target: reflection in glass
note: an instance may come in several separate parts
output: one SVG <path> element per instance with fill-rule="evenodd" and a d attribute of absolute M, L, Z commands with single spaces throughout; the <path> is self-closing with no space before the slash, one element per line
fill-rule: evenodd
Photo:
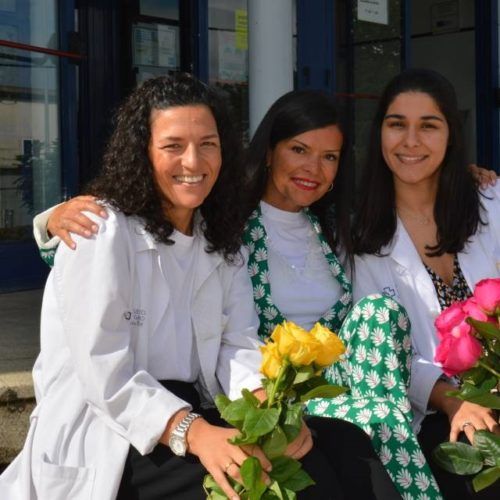
<path fill-rule="evenodd" d="M 57 4 L 56 0 L 38 0 L 34 1 L 22 0 L 0 0 L 0 39 L 47 48 L 58 49 L 57 8 Z"/>
<path fill-rule="evenodd" d="M 144 16 L 148 16 L 168 19 L 175 20 L 179 21 L 179 0 L 140 0 L 140 5 L 139 9 L 140 15 Z"/>
<path fill-rule="evenodd" d="M 60 154 L 59 138 L 58 61 L 56 57 L 30 52 L 0 47 L 0 240 L 16 240 L 31 238 L 31 220 L 33 215 L 60 201 L 61 197 Z"/>
<path fill-rule="evenodd" d="M 247 0 L 209 0 L 209 82 L 223 88 L 227 94 L 235 113 L 238 124 L 244 136 L 248 133 L 248 35 Z"/>

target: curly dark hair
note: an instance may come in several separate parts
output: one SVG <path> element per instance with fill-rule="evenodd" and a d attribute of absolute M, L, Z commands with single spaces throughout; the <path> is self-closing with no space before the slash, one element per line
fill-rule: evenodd
<path fill-rule="evenodd" d="M 106 201 L 126 215 L 136 215 L 144 220 L 146 230 L 159 241 L 168 244 L 174 244 L 170 237 L 175 227 L 166 217 L 162 208 L 162 196 L 154 180 L 152 166 L 148 153 L 150 138 L 150 118 L 153 110 L 162 110 L 176 106 L 205 105 L 211 110 L 216 122 L 221 143 L 222 163 L 219 175 L 210 193 L 199 208 L 203 218 L 203 233 L 208 243 L 206 250 L 210 252 L 219 252 L 231 262 L 241 246 L 241 235 L 245 220 L 238 200 L 240 184 L 243 178 L 241 158 L 241 142 L 223 97 L 217 90 L 208 86 L 186 73 L 173 76 L 163 76 L 147 80 L 128 97 L 115 116 L 116 125 L 105 151 L 102 170 L 99 176 L 87 186 L 86 191 Z"/>
<path fill-rule="evenodd" d="M 265 192 L 268 177 L 267 152 L 274 149 L 279 142 L 309 131 L 331 125 L 337 125 L 344 136 L 339 166 L 332 189 L 310 207 L 311 211 L 318 217 L 324 235 L 333 250 L 341 248 L 351 259 L 350 219 L 352 192 L 350 186 L 352 182 L 352 171 L 349 167 L 350 161 L 350 149 L 337 104 L 332 97 L 320 91 L 310 90 L 290 91 L 281 97 L 270 107 L 255 132 L 247 151 L 245 164 L 247 179 L 248 213 L 255 209 Z"/>
<path fill-rule="evenodd" d="M 380 254 L 383 247 L 391 242 L 395 234 L 397 223 L 393 175 L 387 166 L 382 154 L 381 133 L 382 126 L 388 107 L 399 94 L 409 92 L 425 93 L 433 99 L 445 117 L 449 128 L 449 143 L 441 167 L 434 213 L 437 226 L 437 245 L 427 247 L 427 256 L 439 256 L 445 253 L 453 253 L 461 251 L 468 240 L 477 230 L 479 225 L 484 223 L 481 218 L 481 203 L 479 190 L 467 166 L 462 126 L 455 91 L 451 83 L 439 73 L 425 69 L 412 68 L 404 71 L 392 79 L 385 88 L 379 103 L 372 127 L 368 158 L 363 172 L 359 199 L 360 205 L 356 213 L 354 225 L 354 251 L 358 254 Z"/>

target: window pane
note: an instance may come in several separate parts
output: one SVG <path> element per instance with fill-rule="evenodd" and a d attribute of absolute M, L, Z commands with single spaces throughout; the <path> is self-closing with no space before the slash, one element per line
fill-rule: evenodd
<path fill-rule="evenodd" d="M 31 238 L 31 220 L 33 215 L 60 201 L 61 195 L 59 129 L 59 116 L 58 59 L 52 56 L 0 47 L 0 240 L 18 240 Z"/>
<path fill-rule="evenodd" d="M 58 49 L 58 39 L 56 5 L 56 0 L 38 0 L 34 1 L 22 0 L 0 0 L 0 39 L 47 48 Z"/>
<path fill-rule="evenodd" d="M 140 15 L 147 16 L 157 17 L 174 20 L 179 20 L 179 11 L 178 0 L 140 0 Z"/>
<path fill-rule="evenodd" d="M 209 82 L 224 88 L 230 99 L 236 115 L 237 120 L 244 134 L 248 134 L 248 67 L 247 0 L 209 0 Z"/>

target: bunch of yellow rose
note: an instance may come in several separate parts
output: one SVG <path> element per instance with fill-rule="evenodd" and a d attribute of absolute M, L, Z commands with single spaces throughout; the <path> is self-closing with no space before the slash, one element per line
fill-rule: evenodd
<path fill-rule="evenodd" d="M 317 322 L 309 332 L 293 323 L 285 321 L 274 329 L 270 339 L 261 349 L 263 356 L 261 371 L 267 378 L 272 380 L 277 378 L 283 365 L 287 361 L 296 367 L 315 365 L 319 369 L 326 367 L 339 360 L 340 356 L 345 352 L 345 347 L 339 337 Z"/>
<path fill-rule="evenodd" d="M 261 349 L 263 356 L 261 371 L 265 377 L 262 382 L 267 394 L 267 400 L 261 402 L 249 391 L 242 391 L 242 398 L 232 401 L 222 395 L 217 396 L 215 401 L 223 419 L 239 430 L 240 434 L 230 441 L 237 445 L 258 444 L 274 466 L 270 473 L 271 485 L 264 484 L 261 479 L 262 469 L 258 460 L 251 456 L 244 461 L 240 469 L 243 485 L 229 479 L 242 500 L 257 500 L 261 498 L 294 500 L 297 492 L 306 488 L 314 482 L 302 468 L 300 462 L 284 455 L 286 448 L 299 434 L 303 423 L 304 402 L 314 398 L 331 398 L 346 392 L 346 388 L 328 384 L 320 374 L 324 368 L 337 361 L 345 351 L 342 341 L 328 329 L 317 322 L 309 332 L 293 323 L 285 321 L 275 328 L 270 338 Z M 216 500 L 227 498 L 211 476 L 206 476 L 204 484 L 209 499 Z"/>

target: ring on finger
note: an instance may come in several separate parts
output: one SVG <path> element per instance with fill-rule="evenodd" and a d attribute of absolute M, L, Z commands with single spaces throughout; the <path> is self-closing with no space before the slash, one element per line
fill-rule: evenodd
<path fill-rule="evenodd" d="M 235 462 L 231 460 L 224 468 L 224 472 L 227 473 L 229 468 L 234 464 L 235 464 Z"/>
<path fill-rule="evenodd" d="M 475 428 L 473 424 L 469 421 L 464 422 L 461 426 L 461 430 L 464 431 L 467 426 L 471 426 L 475 431 Z"/>

